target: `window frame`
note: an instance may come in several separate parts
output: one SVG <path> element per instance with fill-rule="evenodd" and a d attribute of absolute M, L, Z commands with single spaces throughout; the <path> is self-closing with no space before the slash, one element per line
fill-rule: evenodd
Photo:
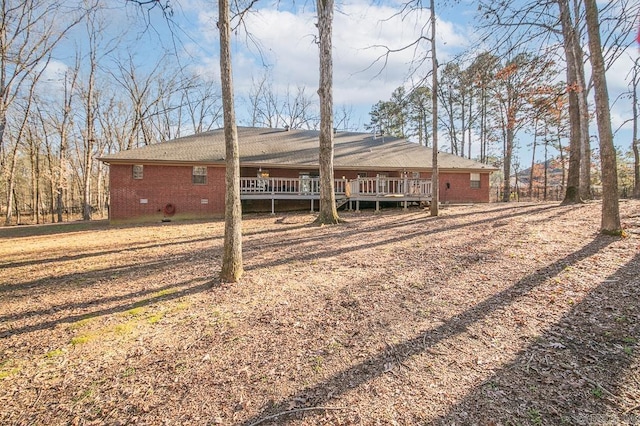
<path fill-rule="evenodd" d="M 192 184 L 197 185 L 205 185 L 207 184 L 207 180 L 208 168 L 207 166 L 193 166 L 192 171 Z"/>
<path fill-rule="evenodd" d="M 481 177 L 480 173 L 470 173 L 470 188 L 474 189 L 478 189 L 481 188 Z M 475 180 L 474 177 L 478 177 Z"/>
<path fill-rule="evenodd" d="M 136 164 L 132 165 L 132 178 L 135 180 L 142 180 L 144 177 L 144 165 L 140 164 Z"/>

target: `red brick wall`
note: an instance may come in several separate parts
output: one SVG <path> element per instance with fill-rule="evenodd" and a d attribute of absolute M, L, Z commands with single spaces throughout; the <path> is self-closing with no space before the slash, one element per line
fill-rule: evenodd
<path fill-rule="evenodd" d="M 143 171 L 143 179 L 133 179 L 132 165 L 119 165 L 115 164 L 110 166 L 110 220 L 115 221 L 140 221 L 161 220 L 166 217 L 174 219 L 188 219 L 220 216 L 224 216 L 224 196 L 225 184 L 224 167 L 208 167 L 206 185 L 197 185 L 192 183 L 192 166 L 173 166 L 145 165 Z M 460 173 L 442 172 L 440 176 L 440 202 L 447 203 L 489 202 L 489 173 L 481 173 L 480 188 L 471 188 L 469 172 Z M 381 172 L 361 170 L 336 170 L 335 178 L 355 179 L 358 173 L 367 172 L 368 176 L 372 177 Z M 283 177 L 298 178 L 299 170 L 291 169 L 264 168 L 269 171 L 271 177 Z M 241 176 L 246 177 L 256 177 L 258 168 L 242 168 Z M 168 216 L 162 211 L 167 204 L 175 205 L 175 215 Z M 292 208 L 309 208 L 309 201 L 298 203 L 290 203 Z M 399 177 L 399 171 L 388 171 L 388 177 Z M 264 208 L 260 202 L 252 202 L 254 210 Z M 430 178 L 430 172 L 420 172 L 420 178 Z M 148 200 L 146 204 L 140 202 L 144 199 Z M 209 202 L 202 205 L 203 199 Z M 270 200 L 267 207 L 270 212 Z M 446 187 L 447 181 L 450 186 Z"/>
<path fill-rule="evenodd" d="M 480 188 L 471 188 L 470 173 L 446 173 L 442 172 L 439 177 L 440 203 L 485 203 L 489 202 L 489 173 L 480 173 Z M 445 185 L 449 182 L 449 188 Z"/>
<path fill-rule="evenodd" d="M 123 165 L 111 164 L 110 169 L 110 217 L 111 221 L 152 220 L 160 220 L 167 217 L 162 210 L 168 204 L 175 206 L 175 212 L 171 219 L 186 219 L 219 216 L 224 215 L 225 168 L 221 167 L 208 167 L 207 174 L 207 185 L 192 184 L 192 174 L 193 168 L 189 166 L 174 166 L 144 165 L 143 174 L 143 179 L 133 179 L 132 170 L 132 165 Z M 146 204 L 140 202 L 144 199 L 148 200 Z M 208 204 L 202 204 L 203 200 L 207 200 Z"/>

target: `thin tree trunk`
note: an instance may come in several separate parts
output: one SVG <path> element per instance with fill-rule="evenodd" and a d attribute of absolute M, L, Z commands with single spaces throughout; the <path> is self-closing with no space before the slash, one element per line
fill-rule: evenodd
<path fill-rule="evenodd" d="M 218 24 L 220 35 L 220 67 L 224 121 L 226 162 L 225 223 L 224 245 L 222 267 L 220 277 L 224 282 L 238 282 L 243 272 L 242 247 L 242 226 L 240 194 L 240 172 L 238 139 L 234 103 L 231 55 L 231 44 L 230 11 L 229 0 L 219 0 L 219 19 Z"/>
<path fill-rule="evenodd" d="M 578 102 L 580 113 L 580 128 L 581 150 L 579 188 L 580 200 L 589 200 L 593 198 L 591 187 L 591 161 L 590 130 L 589 132 L 590 121 L 587 86 L 583 59 L 585 56 L 580 40 L 580 26 L 576 19 L 573 31 L 574 36 L 572 40 L 574 48 L 573 50 L 575 59 L 576 77 L 576 84 L 579 85 Z M 580 16 L 579 6 L 579 2 L 574 0 L 574 16 Z"/>
<path fill-rule="evenodd" d="M 603 192 L 602 207 L 601 232 L 607 234 L 618 235 L 622 233 L 619 209 L 616 154 L 613 141 L 607 84 L 606 80 L 604 58 L 603 58 L 597 5 L 595 0 L 585 0 L 585 8 L 587 28 L 589 42 L 590 58 L 594 88 L 597 121 L 599 137 Z"/>
<path fill-rule="evenodd" d="M 548 192 L 548 140 L 547 138 L 548 134 L 548 130 L 546 126 L 545 127 L 544 152 L 544 198 L 542 198 L 546 201 L 547 200 Z"/>
<path fill-rule="evenodd" d="M 438 148 L 438 133 L 437 129 L 438 115 L 438 100 L 437 96 L 438 90 L 438 65 L 436 53 L 436 20 L 434 0 L 430 0 L 431 43 L 432 69 L 432 171 L 431 182 L 432 182 L 430 210 L 430 216 L 439 216 L 439 181 Z"/>
<path fill-rule="evenodd" d="M 536 117 L 534 124 L 534 137 L 532 147 L 532 152 L 531 165 L 529 179 L 529 183 L 528 187 L 530 196 L 531 198 L 533 187 L 534 171 L 537 142 L 538 130 L 538 120 Z"/>
<path fill-rule="evenodd" d="M 320 178 L 320 202 L 319 215 L 315 222 L 319 224 L 336 224 L 340 222 L 336 208 L 334 188 L 334 172 L 333 167 L 334 153 L 333 130 L 333 90 L 332 83 L 333 73 L 332 50 L 332 28 L 334 8 L 334 0 L 317 0 L 317 4 L 319 40 L 319 52 L 320 74 L 318 91 L 320 102 L 319 168 Z"/>
<path fill-rule="evenodd" d="M 578 88 L 581 87 L 578 83 L 574 42 L 575 35 L 574 28 L 571 24 L 571 18 L 567 0 L 558 0 L 563 36 L 563 42 L 566 58 L 567 87 L 569 102 L 570 136 L 570 140 L 569 169 L 565 197 L 561 204 L 573 204 L 582 202 L 579 189 L 580 185 L 581 139 L 581 119 Z"/>
<path fill-rule="evenodd" d="M 469 114 L 468 127 L 468 158 L 471 159 L 471 153 L 472 133 L 472 124 L 473 119 L 472 115 L 473 105 L 473 96 L 470 96 Z"/>
<path fill-rule="evenodd" d="M 18 143 L 17 142 L 13 150 L 11 158 L 11 163 L 9 169 L 8 181 L 7 198 L 6 210 L 5 221 L 5 225 L 10 225 L 12 220 L 13 210 L 14 205 L 15 201 L 15 173 L 17 162 Z"/>
<path fill-rule="evenodd" d="M 640 198 L 640 151 L 639 146 L 640 142 L 638 138 L 638 97 L 637 93 L 639 76 L 639 58 L 636 58 L 634 65 L 633 77 L 632 98 L 633 124 L 633 134 L 632 147 L 634 158 L 634 179 L 633 198 Z"/>
<path fill-rule="evenodd" d="M 579 102 L 581 118 L 581 150 L 580 173 L 580 198 L 583 200 L 588 200 L 593 199 L 591 187 L 591 152 L 589 128 L 590 119 L 589 114 L 586 87 L 579 94 Z M 584 70 L 583 66 L 582 69 L 578 69 L 578 74 L 582 73 L 584 79 Z M 583 85 L 585 80 L 582 79 Z"/>
<path fill-rule="evenodd" d="M 563 145 L 562 144 L 562 139 L 560 136 L 561 133 L 559 128 L 557 134 L 557 138 L 559 154 L 562 170 L 562 176 L 561 185 L 562 189 L 565 189 L 566 181 L 566 162 Z"/>
<path fill-rule="evenodd" d="M 510 202 L 510 191 L 511 189 L 510 182 L 511 164 L 513 151 L 513 147 L 515 136 L 513 127 L 516 123 L 512 123 L 510 119 L 508 119 L 506 133 L 504 156 L 504 164 L 503 168 L 504 172 L 503 183 L 504 188 L 503 197 L 503 202 Z"/>

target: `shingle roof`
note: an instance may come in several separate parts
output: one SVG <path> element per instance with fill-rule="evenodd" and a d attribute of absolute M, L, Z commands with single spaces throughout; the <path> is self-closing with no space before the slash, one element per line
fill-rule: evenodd
<path fill-rule="evenodd" d="M 337 132 L 334 136 L 334 169 L 430 169 L 432 165 L 432 150 L 406 140 L 387 136 L 374 137 L 371 133 Z M 241 166 L 274 166 L 309 168 L 318 167 L 319 143 L 319 132 L 312 130 L 291 130 L 260 128 L 238 127 L 238 134 Z M 166 142 L 142 147 L 104 156 L 99 159 L 108 163 L 175 163 L 220 164 L 224 162 L 225 154 L 224 129 L 217 129 L 212 131 L 179 138 Z M 446 153 L 440 152 L 438 156 L 439 168 L 444 169 L 461 169 L 470 170 L 481 169 L 492 171 L 496 169 L 488 165 Z"/>

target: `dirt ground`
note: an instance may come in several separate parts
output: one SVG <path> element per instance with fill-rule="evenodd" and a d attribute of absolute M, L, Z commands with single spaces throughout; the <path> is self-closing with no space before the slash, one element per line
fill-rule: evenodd
<path fill-rule="evenodd" d="M 556 204 L 522 203 L 448 207 L 435 219 L 422 209 L 341 214 L 349 222 L 339 226 L 313 227 L 311 214 L 249 215 L 243 223 L 245 273 L 240 284 L 219 283 L 223 222 L 169 223 L 114 228 L 103 222 L 0 228 L 0 424 L 5 425 L 425 425 L 566 425 L 640 424 L 640 201 L 622 201 L 621 210 L 627 238 L 599 236 L 600 203 L 563 207 Z"/>

